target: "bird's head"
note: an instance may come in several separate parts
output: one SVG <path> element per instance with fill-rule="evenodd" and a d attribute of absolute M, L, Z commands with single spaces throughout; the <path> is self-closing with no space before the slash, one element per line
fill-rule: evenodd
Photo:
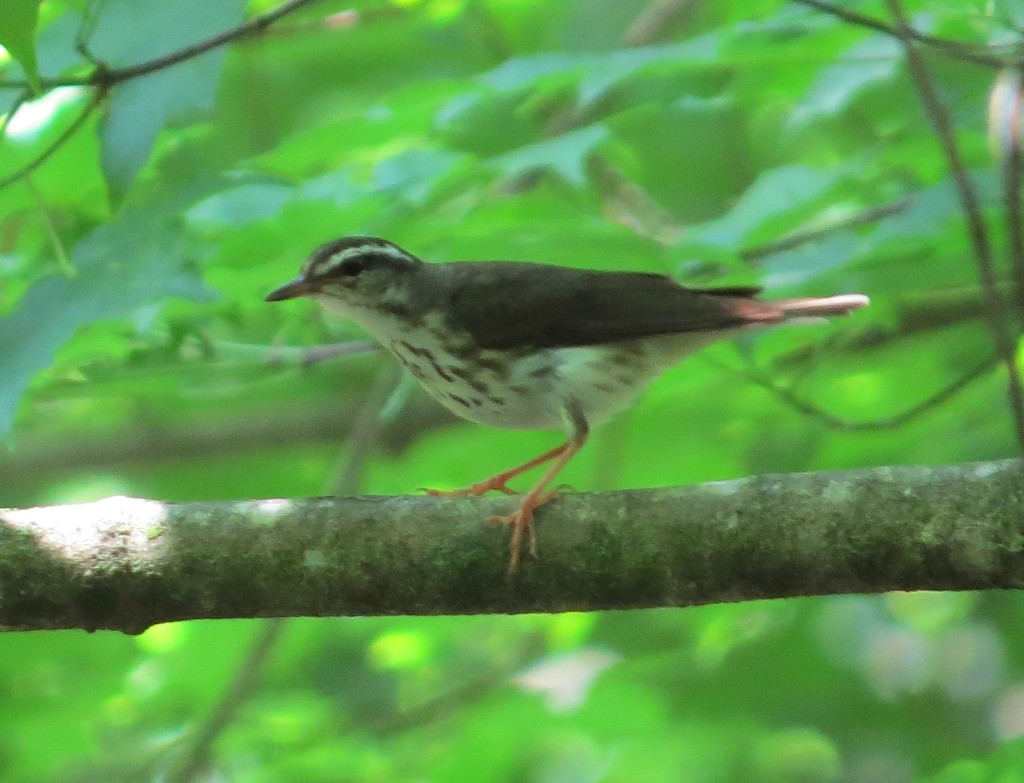
<path fill-rule="evenodd" d="M 321 245 L 310 255 L 298 277 L 273 291 L 266 297 L 266 301 L 277 301 L 301 297 L 310 297 L 352 316 L 363 310 L 386 310 L 407 302 L 412 278 L 423 262 L 412 254 L 384 239 L 362 236 L 349 236 Z"/>

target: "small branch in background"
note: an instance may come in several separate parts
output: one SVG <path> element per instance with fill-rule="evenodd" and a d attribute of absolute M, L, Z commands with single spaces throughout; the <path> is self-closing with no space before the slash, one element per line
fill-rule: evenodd
<path fill-rule="evenodd" d="M 380 349 L 378 344 L 367 341 L 357 340 L 310 346 L 289 346 L 277 344 L 271 345 L 239 342 L 220 339 L 202 341 L 203 356 L 216 356 L 229 361 L 251 364 L 265 364 L 274 367 L 307 367 L 333 358 L 370 353 Z M 171 339 L 158 331 L 152 331 L 154 339 Z"/>
<path fill-rule="evenodd" d="M 998 286 L 990 240 L 982 215 L 978 196 L 960 155 L 952 122 L 939 97 L 929 73 L 912 39 L 912 33 L 899 0 L 886 0 L 886 5 L 896 24 L 913 81 L 921 98 L 925 112 L 935 131 L 936 137 L 947 160 L 965 218 L 978 272 L 986 302 L 986 316 L 999 355 L 1008 370 L 1008 398 L 1020 448 L 1024 453 L 1024 395 L 1016 353 L 1015 340 L 1007 322 L 1008 310 Z"/>
<path fill-rule="evenodd" d="M 509 38 L 509 33 L 503 25 L 499 15 L 493 4 L 476 0 L 463 5 L 463 19 L 467 22 L 470 35 L 476 39 L 482 52 L 486 52 L 489 60 L 496 67 L 505 61 L 514 58 L 517 52 L 515 47 Z M 393 4 L 390 8 L 399 8 Z"/>
<path fill-rule="evenodd" d="M 356 407 L 344 400 L 328 402 L 318 399 L 313 404 L 284 406 L 269 416 L 264 412 L 245 409 L 236 412 L 218 411 L 217 415 L 151 422 L 142 428 L 136 424 L 100 433 L 89 429 L 75 434 L 60 432 L 43 437 L 20 439 L 17 452 L 5 453 L 0 447 L 0 485 L 11 487 L 37 482 L 45 474 L 54 482 L 60 474 L 79 472 L 85 464 L 93 471 L 106 469 L 131 472 L 138 465 L 153 461 L 176 460 L 232 459 L 236 455 L 279 447 L 283 444 L 320 444 L 327 446 L 343 442 L 354 425 Z M 399 454 L 425 433 L 457 424 L 458 419 L 425 393 L 415 390 L 397 420 L 387 422 L 381 437 L 381 447 L 387 454 Z"/>
<path fill-rule="evenodd" d="M 359 491 L 367 457 L 378 443 L 384 424 L 382 413 L 396 386 L 401 381 L 401 369 L 395 362 L 387 362 L 379 371 L 359 408 L 348 437 L 344 444 L 342 462 L 332 483 L 333 495 L 355 495 Z"/>
<path fill-rule="evenodd" d="M 103 95 L 103 91 L 96 91 L 89 99 L 80 113 L 51 144 L 33 159 L 20 168 L 0 179 L 0 191 L 33 172 L 68 142 L 83 125 L 100 103 Z"/>
<path fill-rule="evenodd" d="M 349 341 L 347 342 L 309 347 L 303 350 L 303 355 L 300 361 L 302 366 L 310 366 L 322 361 L 344 356 L 373 352 L 379 350 L 379 345 L 368 341 Z"/>
<path fill-rule="evenodd" d="M 1020 58 L 1000 57 L 979 52 L 976 47 L 953 40 L 945 39 L 919 32 L 904 25 L 890 26 L 880 20 L 822 0 L 793 0 L 798 3 L 837 17 L 851 24 L 868 28 L 903 41 L 912 40 L 931 47 L 942 54 L 958 59 L 993 68 L 1001 69 L 1015 62 L 1020 62 Z"/>
<path fill-rule="evenodd" d="M 168 783 L 190 783 L 206 773 L 212 761 L 214 746 L 219 736 L 229 729 L 239 711 L 256 693 L 266 664 L 285 631 L 287 618 L 278 617 L 264 620 L 258 629 L 243 663 L 239 667 L 224 693 L 207 718 L 191 733 L 179 765 L 166 779 Z M 358 493 L 367 454 L 372 450 L 380 435 L 382 424 L 381 411 L 393 388 L 400 369 L 390 364 L 381 369 L 360 408 L 345 446 L 343 462 L 334 483 L 335 494 L 353 495 Z"/>
<path fill-rule="evenodd" d="M 58 262 L 62 268 L 70 270 L 71 268 L 66 255 L 63 251 L 63 245 L 55 231 L 51 216 L 33 183 L 29 175 L 25 175 L 27 183 L 43 214 L 45 229 L 58 257 Z M 22 106 L 32 98 L 32 92 L 29 88 L 21 91 L 9 108 L 6 114 L 0 117 L 0 144 L 3 144 L 8 126 Z"/>
<path fill-rule="evenodd" d="M 1011 268 L 1017 291 L 1017 301 L 1024 303 L 1024 202 L 1021 190 L 1024 179 L 1024 156 L 1018 144 L 1008 156 L 1002 167 L 1005 205 L 1004 213 Z M 1023 309 L 1020 314 L 1024 315 Z"/>
<path fill-rule="evenodd" d="M 22 106 L 31 99 L 32 93 L 30 89 L 26 88 L 19 93 L 5 115 L 0 116 L 0 142 L 3 142 L 7 127 Z"/>
<path fill-rule="evenodd" d="M 540 632 L 531 632 L 517 639 L 513 650 L 506 649 L 501 656 L 492 656 L 488 666 L 482 671 L 467 671 L 465 680 L 434 697 L 404 708 L 398 713 L 376 722 L 372 722 L 363 729 L 379 739 L 392 737 L 419 727 L 435 725 L 446 716 L 464 714 L 467 707 L 489 698 L 495 690 L 506 685 L 512 677 L 522 671 L 524 667 L 543 655 L 548 644 L 547 634 Z"/>
<path fill-rule="evenodd" d="M 40 81 L 44 90 L 62 86 L 104 87 L 108 88 L 119 83 L 164 69 L 201 55 L 237 39 L 262 32 L 274 22 L 317 0 L 289 0 L 275 9 L 253 17 L 242 24 L 191 45 L 153 59 L 121 68 L 109 68 L 92 55 L 87 57 L 95 66 L 89 74 L 81 77 L 42 77 Z M 0 88 L 25 88 L 30 86 L 26 80 L 0 81 Z"/>
<path fill-rule="evenodd" d="M 1024 177 L 1024 154 L 1021 149 L 1024 142 L 1024 72 L 1019 70 L 1006 70 L 998 76 L 990 93 L 988 114 L 989 136 L 993 154 L 997 160 L 1002 178 L 1005 222 L 1011 271 L 1014 279 L 1018 313 L 1024 316 L 1024 202 L 1022 198 L 1022 181 Z"/>
<path fill-rule="evenodd" d="M 707 0 L 651 0 L 635 18 L 624 33 L 623 41 L 626 46 L 635 47 L 646 46 L 664 38 L 669 29 L 684 24 L 695 16 L 705 4 Z"/>
<path fill-rule="evenodd" d="M 986 308 L 983 294 L 979 284 L 946 289 L 924 290 L 894 299 L 894 320 L 889 324 L 867 324 L 857 335 L 853 335 L 845 341 L 846 350 L 875 349 L 896 339 L 902 339 L 913 334 L 928 332 L 977 319 L 984 319 Z M 1001 290 L 1019 307 L 1023 304 L 1016 300 L 1015 292 L 1008 281 L 1000 285 Z M 791 361 L 799 361 L 807 355 L 806 350 L 796 349 L 788 355 Z"/>
<path fill-rule="evenodd" d="M 981 363 L 951 383 L 920 402 L 901 412 L 885 418 L 865 421 L 853 421 L 837 415 L 802 397 L 791 388 L 779 385 L 766 375 L 714 361 L 714 365 L 741 377 L 769 391 L 792 408 L 832 429 L 844 431 L 871 431 L 895 429 L 942 405 L 992 369 L 999 361 L 994 357 Z"/>
<path fill-rule="evenodd" d="M 242 24 L 166 55 L 127 67 L 94 72 L 99 81 L 90 83 L 104 84 L 108 86 L 155 72 L 194 58 L 240 38 L 260 33 L 275 22 L 316 0 L 289 0 L 277 8 L 252 18 Z"/>
<path fill-rule="evenodd" d="M 601 427 L 600 434 L 593 437 L 593 466 L 587 486 L 599 489 L 622 486 L 621 477 L 625 465 L 629 460 L 629 444 L 634 408 L 629 408 Z"/>
<path fill-rule="evenodd" d="M 40 80 L 43 88 L 47 90 L 62 86 L 94 87 L 94 91 L 82 112 L 45 150 L 18 170 L 0 179 L 0 191 L 34 171 L 69 141 L 82 126 L 112 87 L 123 82 L 161 70 L 199 56 L 234 40 L 261 32 L 278 20 L 315 0 L 289 0 L 274 10 L 254 17 L 243 24 L 194 44 L 154 59 L 122 68 L 111 68 L 90 53 L 85 42 L 79 39 L 78 45 L 84 56 L 94 65 L 88 76 L 73 78 L 44 78 Z M 0 81 L 0 88 L 32 89 L 26 80 Z M 6 123 L 23 101 L 19 100 L 7 116 Z M 0 142 L 4 138 L 0 132 Z"/>
<path fill-rule="evenodd" d="M 770 255 L 786 252 L 844 230 L 874 223 L 901 212 L 911 206 L 914 201 L 913 197 L 907 197 L 898 200 L 866 209 L 820 227 L 793 232 L 774 241 L 752 246 L 740 251 L 740 258 L 749 263 L 756 262 Z"/>
<path fill-rule="evenodd" d="M 670 245 L 677 241 L 683 229 L 674 224 L 671 215 L 665 210 L 645 191 L 627 178 L 602 155 L 596 153 L 588 160 L 587 171 L 603 199 L 604 212 L 608 219 L 627 227 L 639 235 L 650 238 L 660 243 Z"/>
<path fill-rule="evenodd" d="M 280 39 L 321 32 L 325 30 L 347 30 L 357 26 L 364 28 L 372 24 L 399 19 L 407 16 L 414 11 L 416 4 L 399 5 L 392 4 L 369 8 L 340 10 L 321 17 L 293 21 L 286 25 L 277 25 L 261 32 L 261 37 Z M 239 39 L 238 44 L 246 44 L 252 37 Z"/>
<path fill-rule="evenodd" d="M 189 783 L 204 775 L 210 763 L 215 742 L 257 690 L 267 661 L 277 645 L 287 624 L 287 618 L 271 618 L 258 625 L 255 635 L 243 660 L 221 698 L 204 721 L 194 730 L 182 755 L 180 763 L 163 779 L 166 783 Z"/>
<path fill-rule="evenodd" d="M 24 180 L 26 185 L 36 202 L 43 223 L 44 229 L 57 261 L 57 266 L 62 275 L 73 278 L 78 272 L 71 263 L 52 216 L 41 194 L 36 187 L 30 175 L 25 175 Z"/>

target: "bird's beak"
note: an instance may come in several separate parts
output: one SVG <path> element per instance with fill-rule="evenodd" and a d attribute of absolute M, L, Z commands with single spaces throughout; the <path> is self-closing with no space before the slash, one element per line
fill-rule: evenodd
<path fill-rule="evenodd" d="M 269 302 L 287 300 L 307 295 L 314 292 L 315 288 L 301 276 L 291 281 L 274 290 L 265 297 L 265 301 Z"/>

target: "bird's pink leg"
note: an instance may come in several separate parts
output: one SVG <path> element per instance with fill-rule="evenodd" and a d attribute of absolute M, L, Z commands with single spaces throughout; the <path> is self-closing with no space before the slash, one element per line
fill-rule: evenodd
<path fill-rule="evenodd" d="M 521 546 L 524 535 L 528 536 L 530 554 L 537 556 L 537 538 L 534 523 L 534 514 L 537 509 L 557 496 L 557 490 L 548 490 L 548 486 L 585 443 L 589 433 L 589 424 L 578 401 L 570 397 L 563 406 L 562 411 L 570 432 L 567 442 L 521 465 L 461 490 L 447 491 L 426 490 L 433 495 L 478 496 L 490 490 L 497 490 L 510 494 L 515 494 L 507 485 L 507 481 L 533 468 L 550 461 L 555 461 L 539 480 L 523 498 L 513 514 L 490 517 L 489 522 L 512 525 L 512 532 L 509 545 L 510 551 L 508 574 L 513 575 L 519 568 Z"/>
<path fill-rule="evenodd" d="M 506 485 L 508 481 L 531 469 L 562 455 L 571 446 L 568 442 L 518 466 L 495 475 L 489 478 L 465 488 L 453 490 L 444 490 L 424 489 L 427 493 L 433 496 L 478 496 L 492 490 L 502 491 L 506 494 L 518 494 Z"/>
<path fill-rule="evenodd" d="M 524 534 L 528 535 L 530 554 L 537 557 L 537 538 L 534 523 L 534 511 L 557 496 L 558 490 L 547 490 L 548 486 L 562 469 L 583 446 L 588 435 L 585 430 L 558 449 L 544 456 L 550 458 L 557 457 L 555 462 L 524 497 L 513 514 L 490 517 L 489 521 L 493 523 L 509 524 L 512 528 L 508 574 L 513 575 L 519 568 L 521 544 Z"/>

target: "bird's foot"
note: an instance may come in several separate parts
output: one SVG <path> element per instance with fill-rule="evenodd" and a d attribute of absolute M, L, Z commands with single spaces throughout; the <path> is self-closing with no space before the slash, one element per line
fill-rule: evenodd
<path fill-rule="evenodd" d="M 506 524 L 512 526 L 512 531 L 509 544 L 510 554 L 509 566 L 507 571 L 510 576 L 518 572 L 523 536 L 527 535 L 530 555 L 537 558 L 537 537 L 534 522 L 534 512 L 538 508 L 556 497 L 558 493 L 556 489 L 538 497 L 531 494 L 525 497 L 515 512 L 507 515 L 497 515 L 489 518 L 488 522 L 494 524 Z"/>
<path fill-rule="evenodd" d="M 435 490 L 426 488 L 422 490 L 433 496 L 479 496 L 489 491 L 496 490 L 508 495 L 519 494 L 506 485 L 508 481 L 531 469 L 554 459 L 561 459 L 562 466 L 568 458 L 563 456 L 568 452 L 570 457 L 574 451 L 569 451 L 570 444 L 566 443 L 518 466 L 494 475 L 489 478 L 465 488 L 454 490 Z M 547 483 L 544 479 L 535 489 L 542 488 Z M 557 472 L 556 469 L 551 475 Z"/>

